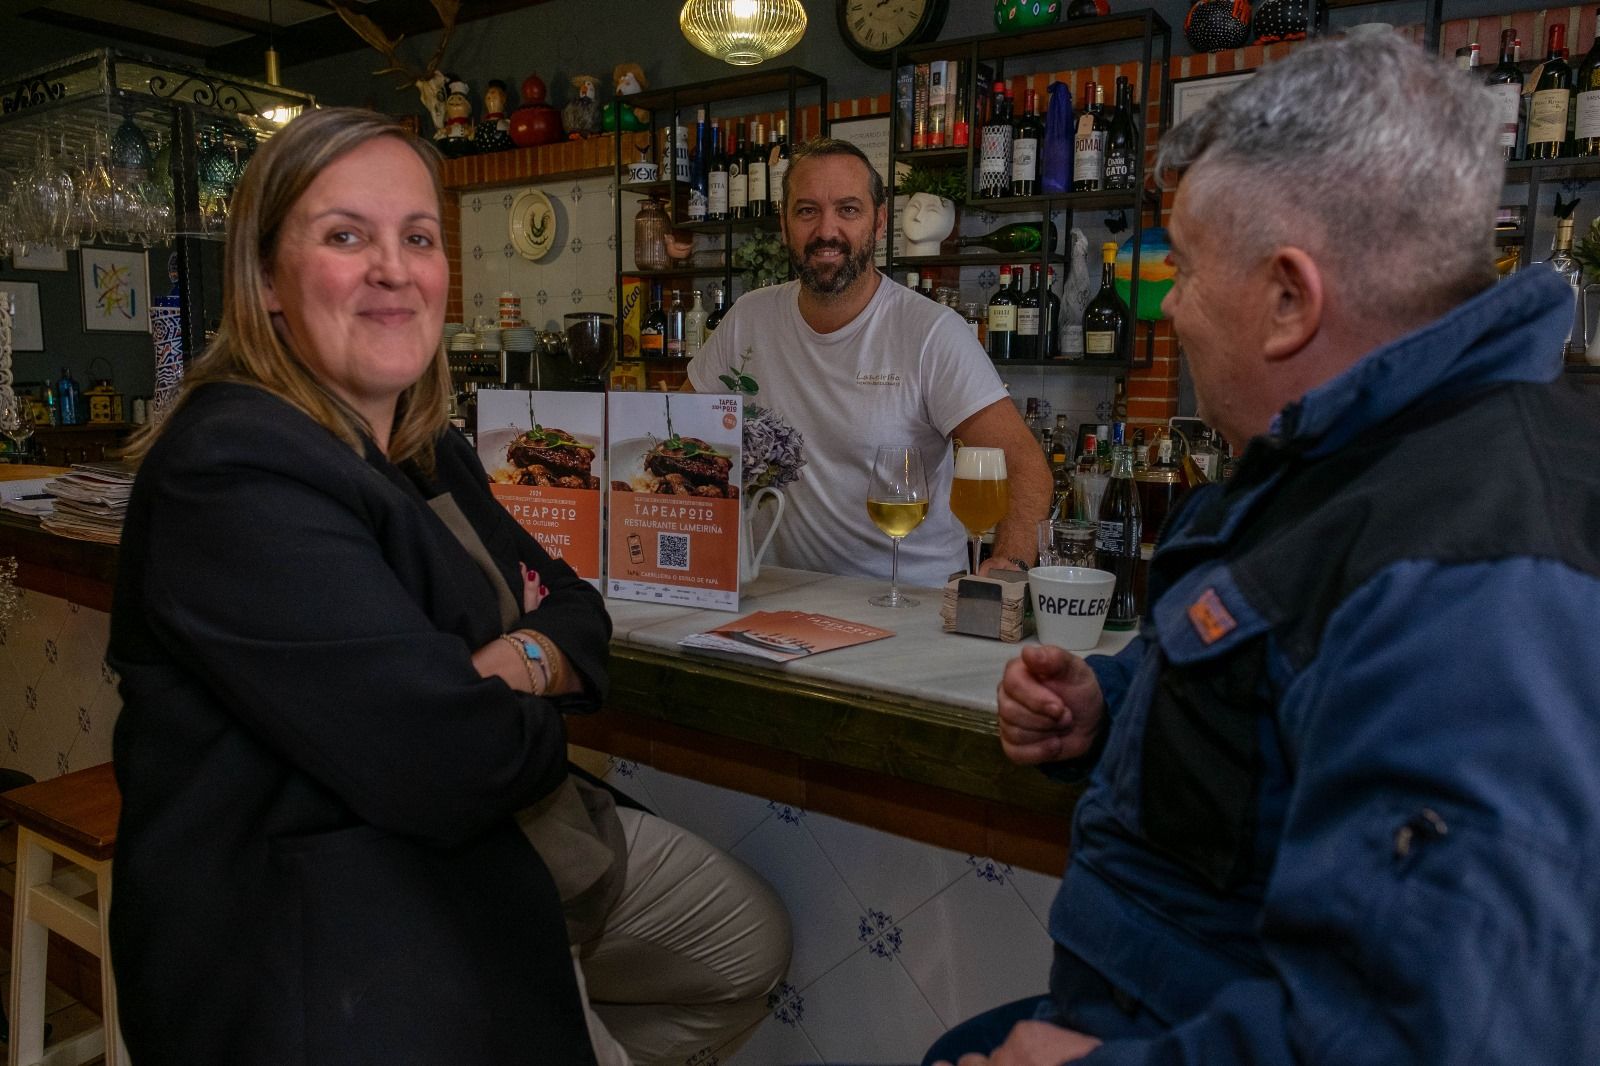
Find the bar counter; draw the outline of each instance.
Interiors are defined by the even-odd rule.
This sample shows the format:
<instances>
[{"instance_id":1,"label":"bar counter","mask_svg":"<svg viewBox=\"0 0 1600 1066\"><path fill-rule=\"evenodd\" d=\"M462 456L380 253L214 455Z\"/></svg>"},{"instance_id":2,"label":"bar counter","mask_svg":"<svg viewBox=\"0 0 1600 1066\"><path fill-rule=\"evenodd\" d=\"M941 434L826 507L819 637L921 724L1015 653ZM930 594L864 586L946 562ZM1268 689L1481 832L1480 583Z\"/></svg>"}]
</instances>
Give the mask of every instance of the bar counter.
<instances>
[{"instance_id":1,"label":"bar counter","mask_svg":"<svg viewBox=\"0 0 1600 1066\"><path fill-rule=\"evenodd\" d=\"M611 698L601 713L568 720L577 761L602 774L619 759L805 809L817 810L892 833L1055 875L1063 867L1068 818L1078 790L1006 761L998 746L994 686L1019 646L941 632L938 589L911 590L921 604L905 611L873 607L866 601L886 583L768 567L743 593L739 614L651 603L607 600L614 625ZM756 610L807 610L893 630L896 636L779 665L682 649L677 640ZM36 519L0 511L0 556L17 556L19 586L96 610L109 612L118 551L113 547L64 538L41 529ZM1126 642L1127 634L1105 634L1099 651L1114 651ZM46 476L50 470L17 467L4 472L14 477Z\"/></svg>"}]
</instances>

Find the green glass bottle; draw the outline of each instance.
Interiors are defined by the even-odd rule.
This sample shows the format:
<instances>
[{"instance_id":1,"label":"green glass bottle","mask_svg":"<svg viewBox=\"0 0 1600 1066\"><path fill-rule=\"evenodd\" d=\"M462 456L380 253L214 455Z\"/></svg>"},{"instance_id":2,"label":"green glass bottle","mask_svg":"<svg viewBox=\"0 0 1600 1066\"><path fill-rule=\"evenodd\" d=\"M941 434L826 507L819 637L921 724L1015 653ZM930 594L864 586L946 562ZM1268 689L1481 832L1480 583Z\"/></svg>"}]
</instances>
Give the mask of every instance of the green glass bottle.
<instances>
[{"instance_id":1,"label":"green glass bottle","mask_svg":"<svg viewBox=\"0 0 1600 1066\"><path fill-rule=\"evenodd\" d=\"M1005 254L1028 253L1037 252L1040 248L1041 233L1045 232L1043 226L1036 222L1018 222L1003 226L987 234L961 237L957 241L960 247L977 247L990 249ZM1048 227L1048 237L1051 249L1055 249L1058 239L1057 228L1053 222Z\"/></svg>"}]
</instances>

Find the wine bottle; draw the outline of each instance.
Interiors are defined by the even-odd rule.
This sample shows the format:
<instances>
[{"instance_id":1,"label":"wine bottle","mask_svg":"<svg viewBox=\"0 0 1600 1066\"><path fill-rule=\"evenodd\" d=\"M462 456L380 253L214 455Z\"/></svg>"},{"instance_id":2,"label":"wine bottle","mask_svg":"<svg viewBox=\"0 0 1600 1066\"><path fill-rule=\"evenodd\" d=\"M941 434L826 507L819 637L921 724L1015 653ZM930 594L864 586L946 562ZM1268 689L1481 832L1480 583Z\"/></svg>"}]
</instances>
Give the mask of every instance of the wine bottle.
<instances>
[{"instance_id":1,"label":"wine bottle","mask_svg":"<svg viewBox=\"0 0 1600 1066\"><path fill-rule=\"evenodd\" d=\"M729 190L728 195L729 213L733 219L745 219L749 213L749 187L747 170L748 154L745 138L745 128L742 121L736 125L728 153L728 174Z\"/></svg>"},{"instance_id":2,"label":"wine bottle","mask_svg":"<svg viewBox=\"0 0 1600 1066\"><path fill-rule=\"evenodd\" d=\"M707 314L705 325L705 333L709 336L718 326L726 313L725 302L725 291L720 289L716 292L713 310Z\"/></svg>"},{"instance_id":3,"label":"wine bottle","mask_svg":"<svg viewBox=\"0 0 1600 1066\"><path fill-rule=\"evenodd\" d=\"M729 216L729 182L728 163L723 152L723 139L720 125L713 124L711 132L710 167L708 174L708 204L706 217L710 221L725 221Z\"/></svg>"},{"instance_id":4,"label":"wine bottle","mask_svg":"<svg viewBox=\"0 0 1600 1066\"><path fill-rule=\"evenodd\" d=\"M1009 195L1011 186L1012 142L1014 134L1004 83L994 85L993 104L989 121L983 126L980 143L978 197L995 198Z\"/></svg>"},{"instance_id":5,"label":"wine bottle","mask_svg":"<svg viewBox=\"0 0 1600 1066\"><path fill-rule=\"evenodd\" d=\"M688 198L687 219L691 222L701 222L707 218L707 178L709 167L709 152L710 148L705 109L700 107L697 116L695 148L692 156Z\"/></svg>"},{"instance_id":6,"label":"wine bottle","mask_svg":"<svg viewBox=\"0 0 1600 1066\"><path fill-rule=\"evenodd\" d=\"M777 122L777 128L773 135L768 157L768 180L772 214L781 216L783 209L783 183L788 169L790 149L787 140L787 120L781 117Z\"/></svg>"},{"instance_id":7,"label":"wine bottle","mask_svg":"<svg viewBox=\"0 0 1600 1066\"><path fill-rule=\"evenodd\" d=\"M1015 196L1033 196L1039 192L1038 171L1041 144L1043 139L1043 125L1036 115L1036 91L1029 88L1026 93L1024 114L1015 122L1011 152L1011 174L1010 193Z\"/></svg>"},{"instance_id":8,"label":"wine bottle","mask_svg":"<svg viewBox=\"0 0 1600 1066\"><path fill-rule=\"evenodd\" d=\"M1016 331L1013 343L1013 358L1021 360L1035 360L1039 358L1040 315L1040 302L1036 285L1029 285L1029 267L1020 265L1015 276L1021 279L1018 286L1020 291L1016 313Z\"/></svg>"},{"instance_id":9,"label":"wine bottle","mask_svg":"<svg viewBox=\"0 0 1600 1066\"><path fill-rule=\"evenodd\" d=\"M641 322L640 331L640 351L643 358L651 360L659 360L665 356L665 342L667 326L667 319L662 302L662 291L660 283L654 283L652 290L652 300L648 311Z\"/></svg>"},{"instance_id":10,"label":"wine bottle","mask_svg":"<svg viewBox=\"0 0 1600 1066\"><path fill-rule=\"evenodd\" d=\"M1040 251L1040 234L1045 231L1043 224L1034 222L1020 222L1005 225L987 234L958 237L959 247L981 247L1005 254L1032 253ZM1048 228L1049 248L1053 251L1057 245L1058 233L1056 226L1052 221Z\"/></svg>"},{"instance_id":11,"label":"wine bottle","mask_svg":"<svg viewBox=\"0 0 1600 1066\"><path fill-rule=\"evenodd\" d=\"M1051 360L1061 357L1057 339L1061 314L1061 301L1055 292L1056 269L1052 265L1047 272L1047 279L1041 294L1041 312L1038 359Z\"/></svg>"},{"instance_id":12,"label":"wine bottle","mask_svg":"<svg viewBox=\"0 0 1600 1066\"><path fill-rule=\"evenodd\" d=\"M1126 77L1117 77L1115 85L1115 107L1108 120L1104 150L1104 187L1108 190L1126 190L1134 188L1138 156L1138 141L1135 123L1131 84Z\"/></svg>"},{"instance_id":13,"label":"wine bottle","mask_svg":"<svg viewBox=\"0 0 1600 1066\"><path fill-rule=\"evenodd\" d=\"M1131 315L1128 307L1116 291L1114 274L1117 245L1113 241L1102 244L1102 282L1099 290L1084 312L1084 344L1087 357L1102 360L1121 359L1125 353L1125 344L1131 334Z\"/></svg>"},{"instance_id":14,"label":"wine bottle","mask_svg":"<svg viewBox=\"0 0 1600 1066\"><path fill-rule=\"evenodd\" d=\"M990 358L994 360L1008 360L1013 358L1013 342L1015 337L1017 302L1011 290L1012 273L1010 266L1001 266L999 287L989 301L988 310L987 344Z\"/></svg>"},{"instance_id":15,"label":"wine bottle","mask_svg":"<svg viewBox=\"0 0 1600 1066\"><path fill-rule=\"evenodd\" d=\"M1521 112L1523 76L1515 61L1516 30L1504 30L1501 35L1499 63L1487 74L1486 83L1494 99L1493 106L1499 129L1499 143L1504 157L1507 161L1516 159Z\"/></svg>"},{"instance_id":16,"label":"wine bottle","mask_svg":"<svg viewBox=\"0 0 1600 1066\"><path fill-rule=\"evenodd\" d=\"M1548 52L1532 97L1528 127L1527 156L1533 159L1556 159L1566 154L1568 111L1571 99L1573 81L1571 69L1565 59L1565 24L1559 22L1548 27Z\"/></svg>"},{"instance_id":17,"label":"wine bottle","mask_svg":"<svg viewBox=\"0 0 1600 1066\"><path fill-rule=\"evenodd\" d=\"M1600 32L1577 70L1574 89L1576 93L1573 151L1575 155L1584 156L1600 155Z\"/></svg>"},{"instance_id":18,"label":"wine bottle","mask_svg":"<svg viewBox=\"0 0 1600 1066\"><path fill-rule=\"evenodd\" d=\"M1110 476L1101 498L1096 529L1096 568L1115 574L1116 578L1105 626L1113 631L1131 629L1138 623L1139 611L1134 589L1134 572L1140 556L1141 520L1139 501L1133 477L1131 447L1119 444L1114 453Z\"/></svg>"},{"instance_id":19,"label":"wine bottle","mask_svg":"<svg viewBox=\"0 0 1600 1066\"><path fill-rule=\"evenodd\" d=\"M769 173L767 146L763 141L763 125L757 122L752 124L751 138L747 156L746 171L748 186L747 195L748 213L749 217L763 217L768 214L770 206L768 183Z\"/></svg>"},{"instance_id":20,"label":"wine bottle","mask_svg":"<svg viewBox=\"0 0 1600 1066\"><path fill-rule=\"evenodd\" d=\"M673 290L671 300L665 311L665 327L663 333L663 349L665 358L679 360L686 358L685 340L686 334L685 310L679 290Z\"/></svg>"},{"instance_id":21,"label":"wine bottle","mask_svg":"<svg viewBox=\"0 0 1600 1066\"><path fill-rule=\"evenodd\" d=\"M1104 152L1108 121L1104 113L1104 94L1101 85L1091 82L1086 85L1086 103L1078 118L1077 134L1074 141L1073 192L1099 191L1103 186L1104 172Z\"/></svg>"}]
</instances>

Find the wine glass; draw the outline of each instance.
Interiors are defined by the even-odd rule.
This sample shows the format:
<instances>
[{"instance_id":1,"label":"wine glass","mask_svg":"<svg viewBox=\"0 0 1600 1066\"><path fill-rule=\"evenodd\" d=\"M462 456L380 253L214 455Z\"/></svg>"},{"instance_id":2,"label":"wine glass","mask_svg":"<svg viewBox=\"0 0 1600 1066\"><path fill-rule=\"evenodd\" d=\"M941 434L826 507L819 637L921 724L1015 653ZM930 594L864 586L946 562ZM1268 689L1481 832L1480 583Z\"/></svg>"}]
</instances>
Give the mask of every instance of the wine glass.
<instances>
[{"instance_id":1,"label":"wine glass","mask_svg":"<svg viewBox=\"0 0 1600 1066\"><path fill-rule=\"evenodd\" d=\"M970 574L978 574L981 535L1004 518L1009 506L1009 492L1004 451L1000 448L962 447L956 452L956 463L950 498L951 510L968 532L970 552Z\"/></svg>"},{"instance_id":2,"label":"wine glass","mask_svg":"<svg viewBox=\"0 0 1600 1066\"><path fill-rule=\"evenodd\" d=\"M901 594L897 588L899 542L926 519L928 508L927 485L920 453L915 446L898 444L878 447L875 454L866 505L869 516L875 525L892 539L891 586L889 592L868 599L872 605L893 608L914 607L918 602Z\"/></svg>"}]
</instances>

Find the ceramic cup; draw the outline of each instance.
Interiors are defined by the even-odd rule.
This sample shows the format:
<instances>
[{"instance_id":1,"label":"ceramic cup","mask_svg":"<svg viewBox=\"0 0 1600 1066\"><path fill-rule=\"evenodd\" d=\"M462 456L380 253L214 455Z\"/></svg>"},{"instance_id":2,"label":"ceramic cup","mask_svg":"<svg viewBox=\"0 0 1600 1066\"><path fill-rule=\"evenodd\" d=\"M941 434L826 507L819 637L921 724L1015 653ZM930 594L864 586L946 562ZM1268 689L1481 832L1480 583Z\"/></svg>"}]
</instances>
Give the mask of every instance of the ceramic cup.
<instances>
[{"instance_id":1,"label":"ceramic cup","mask_svg":"<svg viewBox=\"0 0 1600 1066\"><path fill-rule=\"evenodd\" d=\"M1084 651L1094 648L1099 640L1115 584L1115 575L1106 571L1074 566L1038 566L1028 571L1028 584L1040 642L1075 651Z\"/></svg>"},{"instance_id":2,"label":"ceramic cup","mask_svg":"<svg viewBox=\"0 0 1600 1066\"><path fill-rule=\"evenodd\" d=\"M659 175L659 166L653 162L645 162L641 161L629 165L627 172L628 176L627 180L632 183L642 183L656 181Z\"/></svg>"}]
</instances>

